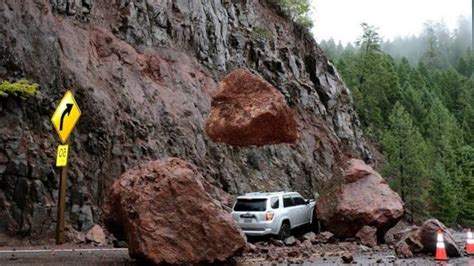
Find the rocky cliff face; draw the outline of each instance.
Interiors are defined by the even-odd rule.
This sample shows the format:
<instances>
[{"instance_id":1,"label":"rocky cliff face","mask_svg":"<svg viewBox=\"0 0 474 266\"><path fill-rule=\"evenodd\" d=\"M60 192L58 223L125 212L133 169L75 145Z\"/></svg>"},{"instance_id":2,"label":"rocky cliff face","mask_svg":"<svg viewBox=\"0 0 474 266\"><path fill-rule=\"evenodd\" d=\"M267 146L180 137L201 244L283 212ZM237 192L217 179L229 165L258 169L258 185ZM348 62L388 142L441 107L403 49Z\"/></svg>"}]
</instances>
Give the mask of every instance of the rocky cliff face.
<instances>
[{"instance_id":1,"label":"rocky cliff face","mask_svg":"<svg viewBox=\"0 0 474 266\"><path fill-rule=\"evenodd\" d=\"M77 230L86 230L95 222L100 222L104 195L113 181L127 169L146 160L178 157L194 163L208 181L233 194L257 190L296 190L308 196L315 191L322 191L334 182L334 173L339 171L338 159L348 154L365 159L370 156L361 137L349 90L344 85L315 42L306 31L298 28L281 14L271 0L172 1L168 0L35 0L29 1L1 0L0 8L0 80L26 78L41 84L40 95L25 100L14 97L0 98L0 233L41 238L54 231L59 170L54 167L56 147L59 142L49 119L66 89L72 89L83 114L71 139L67 210L66 220ZM217 82L229 72L239 67L245 67L260 75L281 91L295 115L300 137L296 145L276 145L259 148L236 148L211 142L203 129L210 110L211 97L217 90Z\"/></svg>"}]
</instances>

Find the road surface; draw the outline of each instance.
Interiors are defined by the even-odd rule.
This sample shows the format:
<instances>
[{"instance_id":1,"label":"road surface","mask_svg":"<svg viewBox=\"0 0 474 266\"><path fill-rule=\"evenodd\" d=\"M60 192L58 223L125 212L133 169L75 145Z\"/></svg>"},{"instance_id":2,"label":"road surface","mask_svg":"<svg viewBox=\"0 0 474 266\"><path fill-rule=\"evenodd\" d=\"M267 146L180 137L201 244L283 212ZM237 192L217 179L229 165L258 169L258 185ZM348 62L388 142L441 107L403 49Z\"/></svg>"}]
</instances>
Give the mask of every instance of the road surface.
<instances>
[{"instance_id":1,"label":"road surface","mask_svg":"<svg viewBox=\"0 0 474 266\"><path fill-rule=\"evenodd\" d=\"M89 266L96 265L114 265L118 266L125 265L140 265L128 256L128 250L123 248L74 248L70 247L64 248L33 247L20 249L9 249L5 247L0 249L0 265L81 265L85 265ZM375 253L370 255L366 255L354 256L355 265L434 265L436 264L433 258L427 257L400 260L395 258L393 253ZM334 256L318 257L313 257L306 260L302 265L333 265L343 263L339 254ZM238 266L255 265L290 265L287 263L278 263L255 259L250 259L236 262ZM474 265L474 256L455 259L450 259L447 263L437 264L440 265ZM465 239L464 233L458 233L453 236L462 248Z\"/></svg>"},{"instance_id":2,"label":"road surface","mask_svg":"<svg viewBox=\"0 0 474 266\"><path fill-rule=\"evenodd\" d=\"M27 249L7 250L0 250L0 265L79 265L83 266L100 265L138 265L128 257L128 249L118 248L82 248L74 249L68 248L64 249L32 248Z\"/></svg>"}]
</instances>

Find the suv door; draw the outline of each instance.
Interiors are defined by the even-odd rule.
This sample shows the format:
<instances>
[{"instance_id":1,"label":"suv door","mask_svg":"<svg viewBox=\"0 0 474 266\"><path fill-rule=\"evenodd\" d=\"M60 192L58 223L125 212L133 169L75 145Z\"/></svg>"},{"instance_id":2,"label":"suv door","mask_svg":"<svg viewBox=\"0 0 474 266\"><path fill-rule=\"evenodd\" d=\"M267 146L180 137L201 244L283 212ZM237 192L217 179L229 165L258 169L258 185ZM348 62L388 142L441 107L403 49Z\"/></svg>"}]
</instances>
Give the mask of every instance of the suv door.
<instances>
[{"instance_id":1,"label":"suv door","mask_svg":"<svg viewBox=\"0 0 474 266\"><path fill-rule=\"evenodd\" d=\"M293 199L296 216L298 220L297 224L300 225L304 224L309 223L310 219L309 221L310 215L309 217L310 210L309 206L306 202L301 196L297 195L292 195Z\"/></svg>"},{"instance_id":2,"label":"suv door","mask_svg":"<svg viewBox=\"0 0 474 266\"><path fill-rule=\"evenodd\" d=\"M297 216L297 212L294 205L293 198L292 199L291 195L283 195L283 206L285 210L286 214L289 218L290 220L290 224L291 228L295 227L299 222Z\"/></svg>"}]
</instances>

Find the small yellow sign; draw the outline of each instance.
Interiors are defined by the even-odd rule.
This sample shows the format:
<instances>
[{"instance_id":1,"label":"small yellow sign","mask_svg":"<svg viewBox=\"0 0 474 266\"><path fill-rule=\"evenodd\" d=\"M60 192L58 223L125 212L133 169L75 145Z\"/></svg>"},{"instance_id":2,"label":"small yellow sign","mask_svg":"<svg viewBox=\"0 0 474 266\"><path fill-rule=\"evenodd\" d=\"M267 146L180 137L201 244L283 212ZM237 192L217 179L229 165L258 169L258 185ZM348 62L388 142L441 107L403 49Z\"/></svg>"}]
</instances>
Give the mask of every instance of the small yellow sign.
<instances>
[{"instance_id":1,"label":"small yellow sign","mask_svg":"<svg viewBox=\"0 0 474 266\"><path fill-rule=\"evenodd\" d=\"M67 165L68 153L68 146L67 144L65 145L59 145L58 148L57 153L56 166L59 167L63 167Z\"/></svg>"},{"instance_id":2,"label":"small yellow sign","mask_svg":"<svg viewBox=\"0 0 474 266\"><path fill-rule=\"evenodd\" d=\"M81 115L81 112L73 96L72 92L69 89L65 94L55 111L53 115L51 120L62 143L66 143L66 142L74 128L78 120Z\"/></svg>"}]
</instances>

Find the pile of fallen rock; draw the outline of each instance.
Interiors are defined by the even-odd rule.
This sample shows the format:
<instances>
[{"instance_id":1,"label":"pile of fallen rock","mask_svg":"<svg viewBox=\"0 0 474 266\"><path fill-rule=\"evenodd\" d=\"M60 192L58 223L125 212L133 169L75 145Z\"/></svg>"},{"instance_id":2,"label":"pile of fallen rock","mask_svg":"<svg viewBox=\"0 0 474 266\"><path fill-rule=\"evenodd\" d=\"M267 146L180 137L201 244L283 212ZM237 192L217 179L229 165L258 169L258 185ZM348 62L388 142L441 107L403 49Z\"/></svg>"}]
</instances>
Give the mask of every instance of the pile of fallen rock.
<instances>
[{"instance_id":1,"label":"pile of fallen rock","mask_svg":"<svg viewBox=\"0 0 474 266\"><path fill-rule=\"evenodd\" d=\"M350 238L341 240L336 238L331 232L326 231L318 234L310 232L296 236L292 236L283 241L270 238L263 241L259 241L252 243L248 243L244 252L236 258L238 261L247 262L255 262L260 261L284 263L296 264L300 264L304 262L311 262L324 260L334 257L340 257L340 262L353 262L354 255L360 255L379 256L380 261L384 260L380 254L384 254L390 251L388 245L382 244L373 247L369 247L362 244L355 238Z\"/></svg>"},{"instance_id":2,"label":"pile of fallen rock","mask_svg":"<svg viewBox=\"0 0 474 266\"><path fill-rule=\"evenodd\" d=\"M423 225L404 228L396 227L404 212L403 203L400 197L372 167L357 159L342 160L342 175L336 177L332 188L321 195L317 202L316 216L328 231L318 234L312 232L296 237L290 237L284 241L272 239L248 244L246 238L229 213L230 195L206 181L194 165L176 158L165 160L147 162L125 172L111 187L104 209L106 228L119 240L127 243L131 257L141 261L162 264L218 263L234 258L256 258L281 262L285 261L298 263L314 257L340 256L343 262L352 263L354 252L384 252L394 248L399 256L408 258L419 252L434 252L437 229L447 230L438 220L428 220ZM297 123L282 94L270 84L248 70L238 69L227 75L221 82L217 94L213 97L211 110L206 125L206 132L213 141L241 147L248 146L261 146L280 143L294 143L298 140ZM461 252L450 235L446 232L445 239L448 256L459 256ZM87 235L93 241L103 240L103 232L96 227Z\"/></svg>"},{"instance_id":3,"label":"pile of fallen rock","mask_svg":"<svg viewBox=\"0 0 474 266\"><path fill-rule=\"evenodd\" d=\"M445 241L448 257L460 257L461 253L448 229L437 220L428 220L420 226L411 226L399 221L403 213L403 204L397 194L391 190L380 175L369 166L359 160L349 160L346 165L340 186L327 195L322 195L317 205L317 216L328 231L318 234L311 232L297 236L292 236L283 241L271 239L254 243L247 243L247 239L240 229L233 221L228 208L222 202L229 204L230 195L207 182L194 165L176 158L166 160L147 162L124 173L113 185L108 195L104 211L107 229L120 241L127 242L131 257L141 261L159 264L212 263L227 261L232 258L249 259L255 258L271 261L295 263L312 260L311 258L340 256L342 262L353 262L353 254L366 253L376 255L385 252L395 252L402 258L409 258L418 253L434 253L436 245L436 232L442 229L445 233ZM91 241L103 238L103 232L95 226L87 236Z\"/></svg>"},{"instance_id":4,"label":"pile of fallen rock","mask_svg":"<svg viewBox=\"0 0 474 266\"><path fill-rule=\"evenodd\" d=\"M359 243L368 249L376 245L375 231L364 226L353 240L344 242L337 242L332 232L317 234L310 232L298 237L290 237L284 241L274 240L248 245L245 237L221 202L229 195L208 183L194 165L176 158L162 161L153 161L142 164L124 173L113 185L109 193L104 210L105 214L105 223L108 229L118 240L127 241L131 257L147 262L172 264L218 262L225 261L242 252L246 255L266 258L277 261L288 258L299 261L316 255L331 256L331 252L353 252L359 249Z\"/></svg>"},{"instance_id":5,"label":"pile of fallen rock","mask_svg":"<svg viewBox=\"0 0 474 266\"><path fill-rule=\"evenodd\" d=\"M109 192L104 210L107 229L120 241L127 242L130 256L138 260L157 264L212 263L227 261L233 257L258 258L275 261L299 262L313 257L342 256L344 261L350 261L354 252L372 252L389 251L389 246L378 241L394 223L398 221L403 213L403 206L399 196L386 185L382 177L369 166L358 160L350 160L345 167L342 186L334 191L335 197L331 202L324 194L318 202L317 216L329 231L318 234L310 232L297 237L290 237L284 241L271 239L253 244L249 243L238 226L233 221L228 209L222 202L228 202L229 195L206 181L194 165L176 158L166 160L147 162L125 172L113 185ZM399 243L406 242L414 237L408 236L398 238ZM397 244L397 250L404 248L403 244ZM427 231L426 226L420 228L421 233ZM94 238L100 232L91 233L91 237ZM430 248L421 241L426 249ZM332 204L332 209L326 204Z\"/></svg>"},{"instance_id":6,"label":"pile of fallen rock","mask_svg":"<svg viewBox=\"0 0 474 266\"><path fill-rule=\"evenodd\" d=\"M408 226L404 229L399 231L393 230L386 235L386 242L392 245L394 245L396 253L400 258L411 258L416 254L421 253L435 255L437 239L437 232L442 230L446 250L448 257L460 257L462 253L449 229L444 226L441 222L435 219L429 219L420 226L412 225Z\"/></svg>"}]
</instances>

